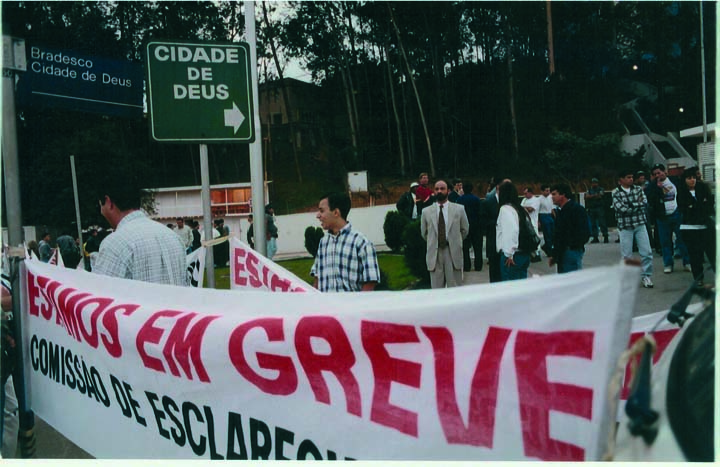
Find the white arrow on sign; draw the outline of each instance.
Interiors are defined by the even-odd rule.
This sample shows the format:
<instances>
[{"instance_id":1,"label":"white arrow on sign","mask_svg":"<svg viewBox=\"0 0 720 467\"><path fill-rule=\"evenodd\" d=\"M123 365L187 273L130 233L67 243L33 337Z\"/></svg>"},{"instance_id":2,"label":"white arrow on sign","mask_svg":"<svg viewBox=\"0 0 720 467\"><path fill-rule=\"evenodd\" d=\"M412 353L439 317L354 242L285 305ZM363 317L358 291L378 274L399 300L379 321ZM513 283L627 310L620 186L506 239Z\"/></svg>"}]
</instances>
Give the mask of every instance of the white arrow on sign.
<instances>
[{"instance_id":1,"label":"white arrow on sign","mask_svg":"<svg viewBox=\"0 0 720 467\"><path fill-rule=\"evenodd\" d=\"M233 105L232 109L224 109L224 118L225 126L233 126L235 134L245 119L245 115L241 112L233 101Z\"/></svg>"}]
</instances>

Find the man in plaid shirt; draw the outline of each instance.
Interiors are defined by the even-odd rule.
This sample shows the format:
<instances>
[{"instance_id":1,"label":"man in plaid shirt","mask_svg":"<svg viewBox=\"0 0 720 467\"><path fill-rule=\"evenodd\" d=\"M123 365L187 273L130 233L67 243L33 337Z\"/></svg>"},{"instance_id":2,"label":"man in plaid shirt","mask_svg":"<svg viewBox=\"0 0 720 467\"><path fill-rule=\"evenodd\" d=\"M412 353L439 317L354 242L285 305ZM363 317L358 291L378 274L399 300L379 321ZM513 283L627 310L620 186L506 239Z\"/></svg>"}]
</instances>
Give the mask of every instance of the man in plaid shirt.
<instances>
[{"instance_id":1,"label":"man in plaid shirt","mask_svg":"<svg viewBox=\"0 0 720 467\"><path fill-rule=\"evenodd\" d=\"M350 197L344 193L334 193L322 198L319 204L317 217L320 221L322 228L328 232L321 240L315 260L310 272L315 277L314 287L322 292L365 291L372 291L380 280L380 272L374 245L361 233L353 229L347 218L351 205Z\"/></svg>"},{"instance_id":2,"label":"man in plaid shirt","mask_svg":"<svg viewBox=\"0 0 720 467\"><path fill-rule=\"evenodd\" d=\"M624 259L632 258L633 239L637 242L642 264L642 286L646 288L655 287L652 281L653 265L652 251L646 227L646 215L647 199L642 188L633 184L633 172L629 170L621 170L619 174L619 187L612 192L612 204L616 216L620 242L621 254Z\"/></svg>"}]
</instances>

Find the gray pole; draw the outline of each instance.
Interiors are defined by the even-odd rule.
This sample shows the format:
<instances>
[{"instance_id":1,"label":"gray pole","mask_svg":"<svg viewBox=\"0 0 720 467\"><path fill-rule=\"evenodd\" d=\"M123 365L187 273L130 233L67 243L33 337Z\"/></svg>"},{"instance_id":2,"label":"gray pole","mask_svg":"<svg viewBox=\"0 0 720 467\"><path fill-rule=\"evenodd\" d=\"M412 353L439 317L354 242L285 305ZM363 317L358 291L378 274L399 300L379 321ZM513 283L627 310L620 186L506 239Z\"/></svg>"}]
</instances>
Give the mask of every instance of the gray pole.
<instances>
[{"instance_id":1,"label":"gray pole","mask_svg":"<svg viewBox=\"0 0 720 467\"><path fill-rule=\"evenodd\" d=\"M264 205L264 187L261 125L259 116L257 59L254 6L254 1L244 1L246 37L250 50L250 60L251 84L254 113L254 131L255 139L249 146L251 180L252 208L254 218L253 225L255 244L255 248L261 255L266 255L266 244L265 240L266 232Z\"/></svg>"},{"instance_id":2,"label":"gray pole","mask_svg":"<svg viewBox=\"0 0 720 467\"><path fill-rule=\"evenodd\" d=\"M8 239L8 245L17 246L23 243L23 237L21 204L17 138L15 102L14 98L15 82L14 71L3 69L3 79L2 96L3 100L2 121L3 132L2 137L2 153L7 215Z\"/></svg>"},{"instance_id":3,"label":"gray pole","mask_svg":"<svg viewBox=\"0 0 720 467\"><path fill-rule=\"evenodd\" d=\"M201 176L201 194L203 213L203 228L206 242L213 239L212 233L210 187L209 178L208 149L206 144L199 144ZM213 247L206 247L206 272L208 288L215 288Z\"/></svg>"},{"instance_id":4,"label":"gray pole","mask_svg":"<svg viewBox=\"0 0 720 467\"><path fill-rule=\"evenodd\" d=\"M703 10L703 3L701 0L699 3L700 31L701 57L702 92L703 126L703 142L707 143L708 139L707 122L706 88L705 54L704 47L704 33Z\"/></svg>"},{"instance_id":5,"label":"gray pole","mask_svg":"<svg viewBox=\"0 0 720 467\"><path fill-rule=\"evenodd\" d=\"M70 155L70 159L72 178L74 198L76 214L76 219L78 235L80 246L82 252L83 239L82 234L82 228L80 211L76 172L75 168L74 155Z\"/></svg>"}]
</instances>

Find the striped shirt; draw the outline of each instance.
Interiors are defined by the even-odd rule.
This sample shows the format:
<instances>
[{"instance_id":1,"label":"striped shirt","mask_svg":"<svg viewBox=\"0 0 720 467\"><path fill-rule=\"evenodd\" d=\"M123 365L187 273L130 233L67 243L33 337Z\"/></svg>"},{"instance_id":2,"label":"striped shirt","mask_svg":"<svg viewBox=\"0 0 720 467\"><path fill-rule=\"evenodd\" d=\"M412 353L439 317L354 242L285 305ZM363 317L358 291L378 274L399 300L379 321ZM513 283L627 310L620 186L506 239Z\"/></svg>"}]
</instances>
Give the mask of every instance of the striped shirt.
<instances>
[{"instance_id":1,"label":"striped shirt","mask_svg":"<svg viewBox=\"0 0 720 467\"><path fill-rule=\"evenodd\" d=\"M642 188L638 186L633 186L627 190L621 187L617 187L612 193L612 206L615 211L615 215L617 220L617 226L619 230L631 229L646 224L646 215L647 199Z\"/></svg>"},{"instance_id":2,"label":"striped shirt","mask_svg":"<svg viewBox=\"0 0 720 467\"><path fill-rule=\"evenodd\" d=\"M185 248L178 236L164 225L150 219L139 209L125 216L119 223L115 232L102 241L93 272L105 275L148 282L183 286L187 286Z\"/></svg>"},{"instance_id":3,"label":"striped shirt","mask_svg":"<svg viewBox=\"0 0 720 467\"><path fill-rule=\"evenodd\" d=\"M337 235L327 234L321 239L315 261L311 269L310 274L318 279L318 289L322 292L360 291L364 283L371 282L380 282L380 272L374 245L362 233L353 230L348 222Z\"/></svg>"}]
</instances>

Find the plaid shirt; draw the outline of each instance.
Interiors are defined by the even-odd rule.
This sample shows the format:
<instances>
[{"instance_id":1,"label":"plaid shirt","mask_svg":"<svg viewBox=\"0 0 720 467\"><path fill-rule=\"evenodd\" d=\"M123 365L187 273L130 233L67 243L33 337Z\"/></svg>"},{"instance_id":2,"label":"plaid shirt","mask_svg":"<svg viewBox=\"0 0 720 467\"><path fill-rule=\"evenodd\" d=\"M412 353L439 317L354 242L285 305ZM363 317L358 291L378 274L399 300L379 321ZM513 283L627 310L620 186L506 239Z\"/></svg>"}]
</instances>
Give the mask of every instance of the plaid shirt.
<instances>
[{"instance_id":1,"label":"plaid shirt","mask_svg":"<svg viewBox=\"0 0 720 467\"><path fill-rule=\"evenodd\" d=\"M102 241L93 272L105 275L148 282L183 286L187 286L185 248L178 236L164 225L148 218L142 211L138 210L125 216L119 223L115 232Z\"/></svg>"},{"instance_id":2,"label":"plaid shirt","mask_svg":"<svg viewBox=\"0 0 720 467\"><path fill-rule=\"evenodd\" d=\"M646 216L647 200L644 191L638 186L634 185L627 191L621 187L616 188L612 193L612 206L615 211L615 215L617 220L617 226L619 230L631 229L646 224Z\"/></svg>"},{"instance_id":3,"label":"plaid shirt","mask_svg":"<svg viewBox=\"0 0 720 467\"><path fill-rule=\"evenodd\" d=\"M311 269L310 274L318 279L318 289L322 292L360 291L364 282L380 282L380 272L374 245L362 233L353 230L349 222L337 235L327 234L321 239L315 261Z\"/></svg>"}]
</instances>

